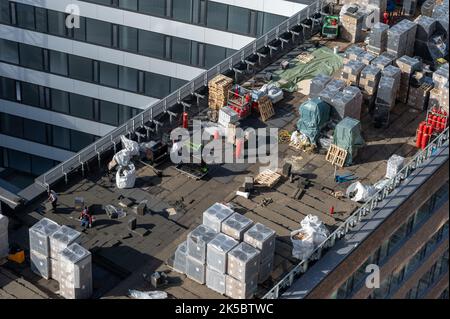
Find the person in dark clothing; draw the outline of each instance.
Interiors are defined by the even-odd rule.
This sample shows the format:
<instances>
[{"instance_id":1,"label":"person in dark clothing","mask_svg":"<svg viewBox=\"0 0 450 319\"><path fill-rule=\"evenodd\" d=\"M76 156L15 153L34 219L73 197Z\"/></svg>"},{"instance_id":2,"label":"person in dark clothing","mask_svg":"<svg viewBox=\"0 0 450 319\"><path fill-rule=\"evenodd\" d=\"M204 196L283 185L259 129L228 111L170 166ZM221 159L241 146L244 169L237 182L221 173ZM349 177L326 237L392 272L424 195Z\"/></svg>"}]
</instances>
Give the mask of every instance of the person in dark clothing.
<instances>
[{"instance_id":1,"label":"person in dark clothing","mask_svg":"<svg viewBox=\"0 0 450 319\"><path fill-rule=\"evenodd\" d=\"M48 201L51 202L53 209L54 210L56 209L57 205L58 198L56 194L53 190L49 190L48 193Z\"/></svg>"},{"instance_id":2,"label":"person in dark clothing","mask_svg":"<svg viewBox=\"0 0 450 319\"><path fill-rule=\"evenodd\" d=\"M92 217L89 212L87 207L85 205L85 207L82 212L80 218L81 223L81 227L82 227L85 229L89 227L90 229L92 226Z\"/></svg>"}]
</instances>

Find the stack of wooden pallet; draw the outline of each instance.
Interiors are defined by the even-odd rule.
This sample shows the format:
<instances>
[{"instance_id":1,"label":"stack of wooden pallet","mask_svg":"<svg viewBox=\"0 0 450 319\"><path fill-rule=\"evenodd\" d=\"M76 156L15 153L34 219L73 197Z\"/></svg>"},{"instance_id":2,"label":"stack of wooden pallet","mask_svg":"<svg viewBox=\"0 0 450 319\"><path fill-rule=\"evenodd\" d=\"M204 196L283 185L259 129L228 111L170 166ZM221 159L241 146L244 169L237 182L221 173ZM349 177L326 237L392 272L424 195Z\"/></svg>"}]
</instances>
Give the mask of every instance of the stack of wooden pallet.
<instances>
[{"instance_id":1,"label":"stack of wooden pallet","mask_svg":"<svg viewBox=\"0 0 450 319\"><path fill-rule=\"evenodd\" d=\"M262 121L265 122L270 118L275 115L275 113L272 102L268 96L264 94L258 101L258 106L260 113Z\"/></svg>"},{"instance_id":2,"label":"stack of wooden pallet","mask_svg":"<svg viewBox=\"0 0 450 319\"><path fill-rule=\"evenodd\" d=\"M212 109L217 110L221 108L227 104L228 92L231 88L233 83L233 80L221 74L219 74L209 82L208 86L209 90L209 108Z\"/></svg>"}]
</instances>

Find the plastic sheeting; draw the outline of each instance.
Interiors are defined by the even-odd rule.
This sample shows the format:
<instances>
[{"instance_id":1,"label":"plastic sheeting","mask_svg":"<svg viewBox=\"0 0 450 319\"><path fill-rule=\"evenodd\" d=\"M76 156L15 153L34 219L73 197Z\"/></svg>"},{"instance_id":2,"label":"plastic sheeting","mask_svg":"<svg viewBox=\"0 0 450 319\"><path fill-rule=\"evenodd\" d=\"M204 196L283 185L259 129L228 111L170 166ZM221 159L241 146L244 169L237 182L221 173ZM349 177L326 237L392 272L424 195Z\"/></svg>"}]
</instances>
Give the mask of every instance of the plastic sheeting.
<instances>
[{"instance_id":1,"label":"plastic sheeting","mask_svg":"<svg viewBox=\"0 0 450 319\"><path fill-rule=\"evenodd\" d=\"M395 177L403 167L404 166L405 158L401 156L394 154L389 159L387 163L386 178L390 179Z\"/></svg>"},{"instance_id":2,"label":"plastic sheeting","mask_svg":"<svg viewBox=\"0 0 450 319\"><path fill-rule=\"evenodd\" d=\"M349 117L347 117L340 121L337 125L335 129L333 139L333 143L339 147L345 149L348 153L345 165L346 164L349 165L353 162L353 159L356 155L358 148L364 146L365 142L361 134L361 128L360 121Z\"/></svg>"},{"instance_id":3,"label":"plastic sheeting","mask_svg":"<svg viewBox=\"0 0 450 319\"><path fill-rule=\"evenodd\" d=\"M331 75L342 67L343 63L343 59L332 50L326 47L322 47L311 52L314 57L310 62L304 64L294 59L290 63L291 67L285 70L278 70L273 73L273 79L277 82L279 87L288 92L293 92L297 90L297 83L303 80L311 79L320 74Z\"/></svg>"},{"instance_id":4,"label":"plastic sheeting","mask_svg":"<svg viewBox=\"0 0 450 319\"><path fill-rule=\"evenodd\" d=\"M314 250L314 244L312 235L310 231L301 229L291 232L291 240L293 245L292 254L293 257L300 260L305 260L311 255Z\"/></svg>"},{"instance_id":5,"label":"plastic sheeting","mask_svg":"<svg viewBox=\"0 0 450 319\"><path fill-rule=\"evenodd\" d=\"M122 135L121 138L123 148L129 151L131 156L136 156L140 154L140 150L139 145L138 143L129 139Z\"/></svg>"},{"instance_id":6,"label":"plastic sheeting","mask_svg":"<svg viewBox=\"0 0 450 319\"><path fill-rule=\"evenodd\" d=\"M130 164L126 167L120 167L116 174L116 184L119 189L133 188L135 184L136 178L136 170L134 164Z\"/></svg>"},{"instance_id":7,"label":"plastic sheeting","mask_svg":"<svg viewBox=\"0 0 450 319\"><path fill-rule=\"evenodd\" d=\"M329 235L329 231L323 223L317 216L311 214L307 216L301 221L302 230L303 229L311 230L310 231L312 235L313 241L315 248L317 247L325 241Z\"/></svg>"},{"instance_id":8,"label":"plastic sheeting","mask_svg":"<svg viewBox=\"0 0 450 319\"><path fill-rule=\"evenodd\" d=\"M376 193L377 189L373 186L364 185L358 181L352 184L347 188L346 192L346 196L353 201L358 202L364 202L366 201L372 196Z\"/></svg>"},{"instance_id":9,"label":"plastic sheeting","mask_svg":"<svg viewBox=\"0 0 450 319\"><path fill-rule=\"evenodd\" d=\"M314 98L307 101L302 104L299 108L300 118L297 124L298 130L303 134L309 138L311 144L315 144L319 136L320 131L326 124L330 118L330 105L322 101L318 98Z\"/></svg>"},{"instance_id":10,"label":"plastic sheeting","mask_svg":"<svg viewBox=\"0 0 450 319\"><path fill-rule=\"evenodd\" d=\"M131 154L129 150L125 149L123 149L114 155L114 161L120 166L124 167L129 165L131 158Z\"/></svg>"},{"instance_id":11,"label":"plastic sheeting","mask_svg":"<svg viewBox=\"0 0 450 319\"><path fill-rule=\"evenodd\" d=\"M145 291L131 290L130 288L129 292L129 296L135 299L167 299L168 296L166 292L160 291L151 291L143 292Z\"/></svg>"}]
</instances>

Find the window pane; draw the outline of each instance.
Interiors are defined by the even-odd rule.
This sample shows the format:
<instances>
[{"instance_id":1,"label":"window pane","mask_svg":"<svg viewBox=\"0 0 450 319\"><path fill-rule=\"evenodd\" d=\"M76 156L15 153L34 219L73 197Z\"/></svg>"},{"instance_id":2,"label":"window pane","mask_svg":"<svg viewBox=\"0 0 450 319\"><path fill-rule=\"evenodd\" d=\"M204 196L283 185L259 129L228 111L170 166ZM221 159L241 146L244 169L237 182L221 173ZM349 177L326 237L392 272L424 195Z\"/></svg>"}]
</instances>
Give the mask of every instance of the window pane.
<instances>
[{"instance_id":1,"label":"window pane","mask_svg":"<svg viewBox=\"0 0 450 319\"><path fill-rule=\"evenodd\" d=\"M118 119L119 121L118 114L118 106L117 104L105 101L100 101L100 122L116 126L118 125Z\"/></svg>"},{"instance_id":2,"label":"window pane","mask_svg":"<svg viewBox=\"0 0 450 319\"><path fill-rule=\"evenodd\" d=\"M19 63L18 44L14 42L8 40L0 39L0 60L6 62L17 64Z\"/></svg>"},{"instance_id":3,"label":"window pane","mask_svg":"<svg viewBox=\"0 0 450 319\"><path fill-rule=\"evenodd\" d=\"M52 110L68 114L69 112L69 102L68 93L66 92L61 91L53 89L51 91L51 104Z\"/></svg>"},{"instance_id":4,"label":"window pane","mask_svg":"<svg viewBox=\"0 0 450 319\"><path fill-rule=\"evenodd\" d=\"M86 119L93 120L93 101L90 97L83 96L76 94L70 94L70 114L74 116Z\"/></svg>"},{"instance_id":5,"label":"window pane","mask_svg":"<svg viewBox=\"0 0 450 319\"><path fill-rule=\"evenodd\" d=\"M10 149L8 151L8 159L9 167L10 167L19 171L31 173L31 162L30 155L17 151Z\"/></svg>"},{"instance_id":6,"label":"window pane","mask_svg":"<svg viewBox=\"0 0 450 319\"><path fill-rule=\"evenodd\" d=\"M31 29L35 29L35 21L34 10L33 6L25 5L18 3L16 3L17 24L20 27Z\"/></svg>"},{"instance_id":7,"label":"window pane","mask_svg":"<svg viewBox=\"0 0 450 319\"><path fill-rule=\"evenodd\" d=\"M161 16L165 16L165 14L166 0L139 0L139 11L145 13Z\"/></svg>"},{"instance_id":8,"label":"window pane","mask_svg":"<svg viewBox=\"0 0 450 319\"><path fill-rule=\"evenodd\" d=\"M172 92L176 90L188 82L188 81L180 79L175 78L171 78L171 92Z\"/></svg>"},{"instance_id":9,"label":"window pane","mask_svg":"<svg viewBox=\"0 0 450 319\"><path fill-rule=\"evenodd\" d=\"M222 47L207 44L206 46L205 44L205 64L207 68L209 68L215 65L225 59L226 51L226 49Z\"/></svg>"},{"instance_id":10,"label":"window pane","mask_svg":"<svg viewBox=\"0 0 450 319\"><path fill-rule=\"evenodd\" d=\"M117 88L118 86L118 66L116 65L104 62L100 62L100 83L104 85L106 85Z\"/></svg>"},{"instance_id":11,"label":"window pane","mask_svg":"<svg viewBox=\"0 0 450 319\"><path fill-rule=\"evenodd\" d=\"M81 150L89 145L93 142L94 142L94 138L93 135L88 134L81 132L73 130L70 131L71 137L71 150L75 152L77 152Z\"/></svg>"},{"instance_id":12,"label":"window pane","mask_svg":"<svg viewBox=\"0 0 450 319\"><path fill-rule=\"evenodd\" d=\"M22 66L30 68L39 70L43 70L44 67L43 62L43 49L38 47L28 45L24 44L20 44L20 63Z\"/></svg>"},{"instance_id":13,"label":"window pane","mask_svg":"<svg viewBox=\"0 0 450 319\"><path fill-rule=\"evenodd\" d=\"M87 41L90 42L110 47L112 41L111 24L107 22L99 21L100 20L87 19L86 23L87 35Z\"/></svg>"},{"instance_id":14,"label":"window pane","mask_svg":"<svg viewBox=\"0 0 450 319\"><path fill-rule=\"evenodd\" d=\"M226 30L227 26L227 12L228 6L224 4L212 2L208 2L207 13L207 26L210 27L219 29Z\"/></svg>"},{"instance_id":15,"label":"window pane","mask_svg":"<svg viewBox=\"0 0 450 319\"><path fill-rule=\"evenodd\" d=\"M153 56L159 58L164 58L164 52L165 36L161 34L140 30L139 31L139 53L149 56Z\"/></svg>"},{"instance_id":16,"label":"window pane","mask_svg":"<svg viewBox=\"0 0 450 319\"><path fill-rule=\"evenodd\" d=\"M184 22L191 22L192 2L192 0L172 0L172 10L173 18L176 20Z\"/></svg>"},{"instance_id":17,"label":"window pane","mask_svg":"<svg viewBox=\"0 0 450 319\"><path fill-rule=\"evenodd\" d=\"M249 32L249 26L250 10L248 9L232 6L230 6L229 9L228 26L228 30L232 32L243 33L248 34Z\"/></svg>"},{"instance_id":18,"label":"window pane","mask_svg":"<svg viewBox=\"0 0 450 319\"><path fill-rule=\"evenodd\" d=\"M269 31L273 28L278 25L286 19L285 17L268 13L264 13L264 26L263 33L265 33Z\"/></svg>"},{"instance_id":19,"label":"window pane","mask_svg":"<svg viewBox=\"0 0 450 319\"><path fill-rule=\"evenodd\" d=\"M55 51L50 51L50 72L53 73L66 76L68 75L68 71L67 54L61 52Z\"/></svg>"},{"instance_id":20,"label":"window pane","mask_svg":"<svg viewBox=\"0 0 450 319\"><path fill-rule=\"evenodd\" d=\"M137 29L123 26L119 26L119 45L120 49L136 52L138 49L138 33Z\"/></svg>"},{"instance_id":21,"label":"window pane","mask_svg":"<svg viewBox=\"0 0 450 319\"><path fill-rule=\"evenodd\" d=\"M35 156L31 156L32 174L36 175L37 176L41 175L50 170L54 165L54 164L53 160L48 159L41 157Z\"/></svg>"},{"instance_id":22,"label":"window pane","mask_svg":"<svg viewBox=\"0 0 450 319\"><path fill-rule=\"evenodd\" d=\"M191 48L190 50L191 41L189 40L174 37L173 39L172 37L172 61L182 63L186 64L190 64L190 54Z\"/></svg>"},{"instance_id":23,"label":"window pane","mask_svg":"<svg viewBox=\"0 0 450 319\"><path fill-rule=\"evenodd\" d=\"M138 71L134 69L120 66L122 67L119 67L119 88L130 91L137 92L138 84Z\"/></svg>"},{"instance_id":24,"label":"window pane","mask_svg":"<svg viewBox=\"0 0 450 319\"><path fill-rule=\"evenodd\" d=\"M48 28L47 27L47 10L43 8L35 7L36 25L36 29L37 31L47 33Z\"/></svg>"},{"instance_id":25,"label":"window pane","mask_svg":"<svg viewBox=\"0 0 450 319\"><path fill-rule=\"evenodd\" d=\"M9 1L1 0L0 1L0 22L8 24L10 23L10 10Z\"/></svg>"},{"instance_id":26,"label":"window pane","mask_svg":"<svg viewBox=\"0 0 450 319\"><path fill-rule=\"evenodd\" d=\"M77 56L71 55L69 55L69 72L70 76L78 80L92 82L93 78L93 75L92 60L85 58Z\"/></svg>"},{"instance_id":27,"label":"window pane","mask_svg":"<svg viewBox=\"0 0 450 319\"><path fill-rule=\"evenodd\" d=\"M40 106L39 86L34 84L22 82L21 85L21 93L22 103L34 106Z\"/></svg>"},{"instance_id":28,"label":"window pane","mask_svg":"<svg viewBox=\"0 0 450 319\"><path fill-rule=\"evenodd\" d=\"M84 17L80 17L80 26L79 28L75 28L73 29L73 33L74 39L82 41L86 41L86 18Z\"/></svg>"},{"instance_id":29,"label":"window pane","mask_svg":"<svg viewBox=\"0 0 450 319\"><path fill-rule=\"evenodd\" d=\"M138 9L138 0L119 0L119 7L125 9L137 11Z\"/></svg>"},{"instance_id":30,"label":"window pane","mask_svg":"<svg viewBox=\"0 0 450 319\"><path fill-rule=\"evenodd\" d=\"M145 81L146 87L145 91L146 95L158 98L162 98L170 93L170 78L162 75L154 74L150 73L146 73Z\"/></svg>"},{"instance_id":31,"label":"window pane","mask_svg":"<svg viewBox=\"0 0 450 319\"><path fill-rule=\"evenodd\" d=\"M15 81L11 79L5 78L0 78L0 97L4 99L16 101L16 88Z\"/></svg>"},{"instance_id":32,"label":"window pane","mask_svg":"<svg viewBox=\"0 0 450 319\"><path fill-rule=\"evenodd\" d=\"M2 115L1 117L0 128L2 132L4 134L20 138L24 137L23 136L23 118L18 117L4 113L0 113Z\"/></svg>"},{"instance_id":33,"label":"window pane","mask_svg":"<svg viewBox=\"0 0 450 319\"><path fill-rule=\"evenodd\" d=\"M47 143L46 132L46 127L45 123L27 119L24 119L24 138L38 143L45 144Z\"/></svg>"},{"instance_id":34,"label":"window pane","mask_svg":"<svg viewBox=\"0 0 450 319\"><path fill-rule=\"evenodd\" d=\"M49 10L48 13L48 23L49 33L60 36L66 36L65 18L65 14L61 12L53 11Z\"/></svg>"},{"instance_id":35,"label":"window pane","mask_svg":"<svg viewBox=\"0 0 450 319\"><path fill-rule=\"evenodd\" d=\"M53 146L64 149L70 149L70 130L62 127L57 126L53 126L52 128L53 138Z\"/></svg>"}]
</instances>

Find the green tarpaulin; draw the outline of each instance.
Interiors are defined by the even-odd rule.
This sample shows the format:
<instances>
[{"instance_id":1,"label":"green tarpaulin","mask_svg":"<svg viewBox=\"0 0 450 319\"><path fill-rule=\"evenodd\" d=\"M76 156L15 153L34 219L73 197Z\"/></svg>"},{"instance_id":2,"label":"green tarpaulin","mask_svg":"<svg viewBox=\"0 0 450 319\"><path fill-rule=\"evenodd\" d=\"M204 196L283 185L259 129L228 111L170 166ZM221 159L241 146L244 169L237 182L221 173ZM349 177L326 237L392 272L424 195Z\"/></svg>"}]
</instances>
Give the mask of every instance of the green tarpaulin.
<instances>
[{"instance_id":1,"label":"green tarpaulin","mask_svg":"<svg viewBox=\"0 0 450 319\"><path fill-rule=\"evenodd\" d=\"M313 98L303 103L299 108L300 119L297 124L298 130L303 134L308 137L311 143L315 144L319 136L320 130L329 120L330 116L330 107L327 103L322 101L318 98Z\"/></svg>"},{"instance_id":2,"label":"green tarpaulin","mask_svg":"<svg viewBox=\"0 0 450 319\"><path fill-rule=\"evenodd\" d=\"M333 143L339 147L347 150L348 154L346 160L346 165L352 165L353 159L357 154L357 149L364 146L365 142L361 134L361 128L360 121L346 116L343 120L338 123L335 129Z\"/></svg>"},{"instance_id":3,"label":"green tarpaulin","mask_svg":"<svg viewBox=\"0 0 450 319\"><path fill-rule=\"evenodd\" d=\"M296 87L297 83L303 80L311 79L320 74L331 75L343 66L343 58L336 54L334 54L332 50L326 47L322 47L309 53L314 56L314 59L305 64L302 63L296 59L290 61L290 67L285 70L278 70L273 73L273 79L279 87L288 92L293 92L297 89Z\"/></svg>"}]
</instances>

